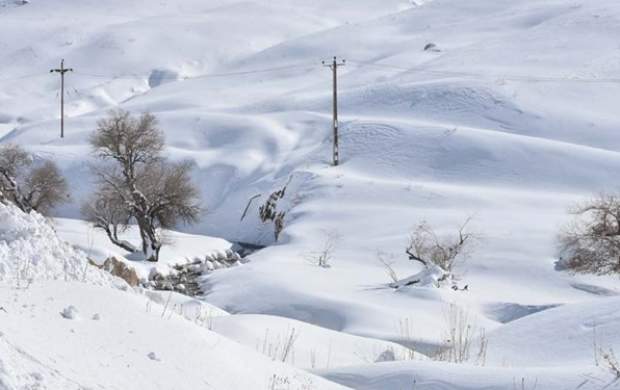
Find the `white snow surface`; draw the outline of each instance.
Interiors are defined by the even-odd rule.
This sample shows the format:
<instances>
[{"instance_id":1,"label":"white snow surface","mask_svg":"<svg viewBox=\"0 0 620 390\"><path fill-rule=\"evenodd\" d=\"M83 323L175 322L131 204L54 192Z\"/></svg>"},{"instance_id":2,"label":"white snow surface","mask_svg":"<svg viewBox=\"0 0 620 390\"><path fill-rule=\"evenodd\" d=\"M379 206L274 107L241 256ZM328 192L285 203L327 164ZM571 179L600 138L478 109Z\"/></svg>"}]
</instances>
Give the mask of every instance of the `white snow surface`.
<instances>
[{"instance_id":1,"label":"white snow surface","mask_svg":"<svg viewBox=\"0 0 620 390\"><path fill-rule=\"evenodd\" d=\"M163 235L166 243L160 251L160 261L155 264L144 261L141 253L135 254L129 253L111 243L104 232L94 228L87 222L75 219L56 218L53 223L59 238L65 240L84 253L96 264L101 265L111 256L123 262L136 271L138 277L147 281L150 273L154 269L164 275L169 273L174 265L182 264L196 260L204 260L205 256L224 252L231 248L231 244L223 239L201 235L183 233L172 231L164 231ZM136 244L140 243L138 228L132 226L122 235L129 241Z\"/></svg>"},{"instance_id":2,"label":"white snow surface","mask_svg":"<svg viewBox=\"0 0 620 390\"><path fill-rule=\"evenodd\" d=\"M269 388L275 377L290 384L291 388L341 389L342 387L286 365L275 362L253 350L239 345L188 320L162 305L152 303L146 297L133 293L76 282L53 281L34 284L28 289L19 291L5 286L0 287L0 304L5 310L0 312L0 387L4 390L41 389L82 389L89 388L112 389L230 389ZM69 304L82 315L69 320L60 314ZM99 321L90 318L96 313L100 315Z\"/></svg>"},{"instance_id":3,"label":"white snow surface","mask_svg":"<svg viewBox=\"0 0 620 390\"><path fill-rule=\"evenodd\" d=\"M58 238L50 222L39 214L34 212L26 214L13 205L6 205L0 202L0 267L0 282L20 287L43 280L65 280L80 281L100 285L111 285L119 282L106 273L90 265L85 255L66 242Z\"/></svg>"},{"instance_id":4,"label":"white snow surface","mask_svg":"<svg viewBox=\"0 0 620 390\"><path fill-rule=\"evenodd\" d=\"M614 0L345 0L341 1L281 0L95 1L31 0L27 5L0 2L0 143L17 143L40 155L55 158L70 181L73 201L57 209L59 235L95 257L115 251L103 241L91 246L93 234L79 220L79 205L94 183L87 165L94 161L87 141L97 122L111 108L154 112L167 138L166 155L174 160L192 159L206 212L201 222L177 235L177 246L166 249L181 257L237 241L270 246L250 256L248 264L214 272L204 279L205 302L224 311L208 322L227 339L185 322L176 329L192 335L175 354L138 339L135 350L106 349L106 340L119 341L106 327L89 341L105 358L122 352L126 358L108 364L131 364L151 376L107 376L105 369L93 381L123 388L128 377L145 387L170 388L171 380L189 375L178 366L159 371L146 368L192 357L203 363L223 354L231 365L213 366L215 389L237 387L233 357L250 356L252 361L236 364L253 371L262 382L248 388L268 388L268 376L277 370L256 355L265 350L255 345L267 329L283 335L291 328L300 329L297 359L282 370L313 367L311 355L325 356L331 342L339 347L331 365L318 364L316 373L351 388L391 390L414 387L433 389L508 389L521 388L556 389L617 387L607 367L595 364L594 344L620 354L617 332L620 288L617 277L579 276L556 270L556 234L569 219L566 207L599 191L616 191L620 159L617 106L620 89L620 4ZM95 312L124 332L138 332L140 321L155 320L143 311L145 298L90 285L107 283L95 273L87 285L42 280L65 278L64 268L54 261L73 249L53 240L24 240L21 231L30 237L51 232L38 216L21 227L4 223L23 219L0 209L0 250L15 262L40 257L33 275L41 275L22 296L26 305L51 297L63 304L46 313L81 335ZM480 236L469 258L457 267L457 284L468 291L429 287L392 288L377 253L391 260L400 280L421 271L404 253L409 231L425 219L441 233L452 233L468 216L474 216L470 227ZM413 345L421 355L432 355L444 342L450 304L467 311L470 324L485 331L489 341L485 367L424 361L372 363L358 361L357 342L369 357L374 345ZM17 350L31 347L8 338L0 370L25 376L1 379L14 388L35 379L28 372L40 372L48 388L61 388L86 374L65 375L77 354L50 357L41 349L32 349L25 361ZM331 73L320 63L335 55L348 61L339 71L341 166L331 168ZM257 207L288 182L286 194L277 207L288 214L280 241L273 243L273 225L259 222ZM48 74L62 59L75 71L67 74L66 138L58 138L58 74ZM137 324L129 326L121 314L74 298L89 291L103 300L111 293ZM323 248L329 236L339 236L328 268L317 267L307 260ZM26 314L0 323L31 339ZM65 321L58 313L71 304L81 313L78 321ZM15 269L0 271L9 288L15 288ZM204 338L224 344L223 350L204 349ZM168 340L160 323L149 337ZM49 337L46 342L50 350L66 339ZM186 244L182 235L191 234L199 245ZM423 51L427 43L434 43L439 51ZM249 199L256 195L245 217L241 218ZM180 307L183 299L175 295L169 299ZM202 307L184 317L202 316Z\"/></svg>"}]
</instances>

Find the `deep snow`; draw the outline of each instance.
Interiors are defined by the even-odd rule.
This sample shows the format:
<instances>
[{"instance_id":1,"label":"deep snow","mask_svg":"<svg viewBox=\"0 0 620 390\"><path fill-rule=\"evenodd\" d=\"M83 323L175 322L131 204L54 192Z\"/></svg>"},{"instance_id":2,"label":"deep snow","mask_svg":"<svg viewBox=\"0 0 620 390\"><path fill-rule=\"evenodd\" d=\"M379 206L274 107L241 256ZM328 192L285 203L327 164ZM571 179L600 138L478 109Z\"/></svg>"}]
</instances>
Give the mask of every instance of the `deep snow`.
<instances>
[{"instance_id":1,"label":"deep snow","mask_svg":"<svg viewBox=\"0 0 620 390\"><path fill-rule=\"evenodd\" d=\"M159 116L171 159L193 158L207 213L198 226L180 228L189 233L260 244L273 244L273 226L258 222L257 207L273 192L291 180L280 206L288 215L280 242L254 254L244 266L214 272L204 279L205 300L233 314L212 322L231 323L222 333L256 351L267 329L284 335L301 320L310 337L299 336L298 367L312 367L311 354L329 353L329 339L342 348L336 359L342 366L318 367L320 376L359 389L401 389L416 372L417 388L476 389L524 387L555 389L617 386L604 366L595 367L593 340L598 337L600 346L620 351L620 340L616 337L619 284L616 277L575 276L556 270L555 235L568 218L565 207L600 190L614 191L620 160L616 98L619 94L620 54L616 38L620 32L620 4L611 0L338 1L185 1L181 2L32 0L28 5L0 7L0 142L15 142L58 161L72 184L72 202L57 210L59 235L89 253L109 253L107 243L89 244L91 235L79 221L79 202L91 188L89 135L106 110L118 106L136 112L148 110ZM424 219L448 234L469 216L474 216L471 227L480 237L470 258L458 268L460 286L468 285L468 292L428 288L391 289L377 253L392 259L401 278L420 271L404 254L408 232ZM485 330L489 341L486 366L477 368L436 362L357 362L354 336L359 337L365 357L386 341L415 346L423 359L445 342L446 312L452 303L469 313L471 324ZM320 64L334 55L348 59L339 71L342 166L330 167L331 74ZM68 74L66 139L58 139L58 77L47 73L63 56L75 72ZM314 266L307 260L332 235L339 236L329 269ZM170 249L177 257L198 249L184 245ZM217 239L198 238L210 246L230 245ZM249 199L258 194L244 219L240 219ZM440 51L422 50L431 41Z\"/></svg>"}]
</instances>

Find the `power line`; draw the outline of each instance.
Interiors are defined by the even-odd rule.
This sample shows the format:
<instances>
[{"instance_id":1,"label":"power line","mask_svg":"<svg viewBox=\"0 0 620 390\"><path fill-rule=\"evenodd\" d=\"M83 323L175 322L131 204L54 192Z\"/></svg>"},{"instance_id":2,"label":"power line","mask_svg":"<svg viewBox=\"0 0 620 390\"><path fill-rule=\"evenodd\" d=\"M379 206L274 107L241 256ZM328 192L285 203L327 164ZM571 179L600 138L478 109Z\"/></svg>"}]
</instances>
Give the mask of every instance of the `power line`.
<instances>
[{"instance_id":1,"label":"power line","mask_svg":"<svg viewBox=\"0 0 620 390\"><path fill-rule=\"evenodd\" d=\"M607 77L601 78L570 77L566 76L540 76L505 74L498 74L457 71L423 69L419 67L413 67L409 68L405 67L366 61L348 60L349 63L355 64L361 67L371 67L395 70L406 72L416 72L416 74L424 74L433 76L458 77L463 77L482 80L497 79L510 81L531 82L568 82L591 83L620 83L620 78ZM302 69L311 70L316 67L312 65L290 65L285 66L242 71L203 74L194 76L183 76L179 77L163 76L159 77L160 80L186 80L231 77L272 72L293 69ZM118 80L130 80L147 79L150 75L132 74L119 75L111 74L102 74L82 72L73 72L77 76ZM9 78L0 78L0 82L14 81L42 76L42 73L33 73Z\"/></svg>"},{"instance_id":2,"label":"power line","mask_svg":"<svg viewBox=\"0 0 620 390\"><path fill-rule=\"evenodd\" d=\"M185 80L211 78L235 76L263 73L292 69L302 69L311 70L315 68L315 66L309 65L291 65L289 66L285 66L251 70L246 71L242 71L219 73L211 73L192 76L184 76L178 77L164 76L158 78L161 80ZM133 74L118 75L110 74L100 74L74 71L74 75L91 77L96 78L129 80L144 79L149 77L149 75ZM43 73L34 73L10 78L0 78L0 82L20 80L28 78L39 77L43 75Z\"/></svg>"},{"instance_id":3,"label":"power line","mask_svg":"<svg viewBox=\"0 0 620 390\"><path fill-rule=\"evenodd\" d=\"M225 77L245 75L261 73L265 73L283 70L304 68L309 70L315 67L314 66L304 65L292 65L288 66L285 66L243 71L219 73L211 73L194 76L173 77L169 76L164 76L157 78L161 80L182 80L199 79L210 78ZM88 76L90 77L112 79L126 79L131 80L148 78L148 76L136 74L124 75L109 75L80 72L75 72L76 75Z\"/></svg>"},{"instance_id":4,"label":"power line","mask_svg":"<svg viewBox=\"0 0 620 390\"><path fill-rule=\"evenodd\" d=\"M35 77L40 77L44 75L43 73L32 73L34 74L30 74L8 78L4 78L0 79L0 82L11 81L21 80L23 79Z\"/></svg>"},{"instance_id":5,"label":"power line","mask_svg":"<svg viewBox=\"0 0 620 390\"><path fill-rule=\"evenodd\" d=\"M349 62L362 66L367 66L397 70L408 72L412 72L442 76L465 77L480 79L501 79L511 81L536 82L573 82L596 83L620 83L620 78L594 78L572 77L546 76L538 76L518 75L463 72L435 70L422 69L418 67L408 68L372 62L349 60Z\"/></svg>"}]
</instances>

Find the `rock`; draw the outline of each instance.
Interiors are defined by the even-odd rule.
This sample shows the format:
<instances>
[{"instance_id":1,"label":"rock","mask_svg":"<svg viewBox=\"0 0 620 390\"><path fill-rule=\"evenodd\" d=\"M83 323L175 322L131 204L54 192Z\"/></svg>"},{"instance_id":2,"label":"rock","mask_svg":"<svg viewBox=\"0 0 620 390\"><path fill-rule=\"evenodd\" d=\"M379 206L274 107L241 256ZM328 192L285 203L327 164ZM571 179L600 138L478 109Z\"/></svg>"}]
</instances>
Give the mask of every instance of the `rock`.
<instances>
[{"instance_id":1,"label":"rock","mask_svg":"<svg viewBox=\"0 0 620 390\"><path fill-rule=\"evenodd\" d=\"M100 321L100 315L97 313L96 313L92 316L92 320L98 321L99 319Z\"/></svg>"},{"instance_id":2,"label":"rock","mask_svg":"<svg viewBox=\"0 0 620 390\"><path fill-rule=\"evenodd\" d=\"M78 318L78 311L73 305L67 306L69 307L64 308L62 312L60 313L63 318L72 320Z\"/></svg>"},{"instance_id":3,"label":"rock","mask_svg":"<svg viewBox=\"0 0 620 390\"><path fill-rule=\"evenodd\" d=\"M424 50L425 51L436 52L440 52L440 50L435 43L429 43L425 45Z\"/></svg>"},{"instance_id":4,"label":"rock","mask_svg":"<svg viewBox=\"0 0 620 390\"><path fill-rule=\"evenodd\" d=\"M150 281L161 281L165 280L165 278L156 268L152 268L149 273L149 275L148 277Z\"/></svg>"},{"instance_id":5,"label":"rock","mask_svg":"<svg viewBox=\"0 0 620 390\"><path fill-rule=\"evenodd\" d=\"M87 258L88 264L97 268L101 269L103 266L104 265L100 265L96 263L96 262L89 258Z\"/></svg>"},{"instance_id":6,"label":"rock","mask_svg":"<svg viewBox=\"0 0 620 390\"><path fill-rule=\"evenodd\" d=\"M155 361L160 361L159 357L157 356L155 352L151 352L149 353L148 353L147 357L152 360Z\"/></svg>"},{"instance_id":7,"label":"rock","mask_svg":"<svg viewBox=\"0 0 620 390\"><path fill-rule=\"evenodd\" d=\"M131 268L125 263L121 261L114 257L109 257L111 258L106 259L104 263L102 268L113 275L118 277L126 281L130 286L135 287L139 285L139 279L135 270Z\"/></svg>"},{"instance_id":8,"label":"rock","mask_svg":"<svg viewBox=\"0 0 620 390\"><path fill-rule=\"evenodd\" d=\"M377 363L382 362L386 362L395 361L396 359L394 351L391 349L387 349L379 355L375 361Z\"/></svg>"},{"instance_id":9,"label":"rock","mask_svg":"<svg viewBox=\"0 0 620 390\"><path fill-rule=\"evenodd\" d=\"M215 270L236 266L242 263L242 258L237 253L229 249L225 251L216 251L207 255L203 258L196 258L190 261L185 262L173 265L171 270L163 274L154 268L150 272L147 281L143 281L143 286L157 290L173 291L190 296L199 296L204 294L201 288L201 277L206 274Z\"/></svg>"}]
</instances>

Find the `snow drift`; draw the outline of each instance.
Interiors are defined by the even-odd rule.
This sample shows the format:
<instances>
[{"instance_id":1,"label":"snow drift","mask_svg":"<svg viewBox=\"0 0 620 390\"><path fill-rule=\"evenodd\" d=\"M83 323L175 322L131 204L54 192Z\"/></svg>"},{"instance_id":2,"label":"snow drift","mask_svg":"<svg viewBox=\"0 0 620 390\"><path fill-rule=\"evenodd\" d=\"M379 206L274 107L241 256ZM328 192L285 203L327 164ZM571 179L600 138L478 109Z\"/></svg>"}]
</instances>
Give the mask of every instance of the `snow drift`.
<instances>
[{"instance_id":1,"label":"snow drift","mask_svg":"<svg viewBox=\"0 0 620 390\"><path fill-rule=\"evenodd\" d=\"M89 264L85 254L78 251L69 244L59 239L50 222L41 215L35 212L26 214L13 205L0 203L0 282L13 283L18 286L24 286L37 281L48 280L64 280L81 281L99 285L109 285L114 281L112 277Z\"/></svg>"}]
</instances>

